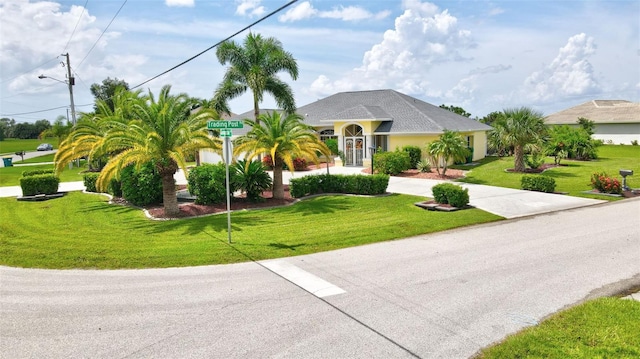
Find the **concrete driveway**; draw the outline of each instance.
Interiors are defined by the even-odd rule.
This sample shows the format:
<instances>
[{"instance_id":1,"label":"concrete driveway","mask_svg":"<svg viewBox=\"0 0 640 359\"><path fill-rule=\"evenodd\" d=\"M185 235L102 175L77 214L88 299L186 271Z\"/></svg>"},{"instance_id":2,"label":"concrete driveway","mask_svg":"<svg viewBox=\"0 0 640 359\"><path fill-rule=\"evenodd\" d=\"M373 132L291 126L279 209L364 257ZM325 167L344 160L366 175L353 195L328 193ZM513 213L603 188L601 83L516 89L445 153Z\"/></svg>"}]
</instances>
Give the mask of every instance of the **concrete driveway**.
<instances>
[{"instance_id":1,"label":"concrete driveway","mask_svg":"<svg viewBox=\"0 0 640 359\"><path fill-rule=\"evenodd\" d=\"M81 270L43 270L0 267L0 353L8 358L413 358L467 358L481 348L523 328L537 323L548 315L580 301L640 283L640 198L612 203L517 219L341 250L275 260L203 267L107 271ZM196 234L215 240L215 233Z\"/></svg>"}]
</instances>

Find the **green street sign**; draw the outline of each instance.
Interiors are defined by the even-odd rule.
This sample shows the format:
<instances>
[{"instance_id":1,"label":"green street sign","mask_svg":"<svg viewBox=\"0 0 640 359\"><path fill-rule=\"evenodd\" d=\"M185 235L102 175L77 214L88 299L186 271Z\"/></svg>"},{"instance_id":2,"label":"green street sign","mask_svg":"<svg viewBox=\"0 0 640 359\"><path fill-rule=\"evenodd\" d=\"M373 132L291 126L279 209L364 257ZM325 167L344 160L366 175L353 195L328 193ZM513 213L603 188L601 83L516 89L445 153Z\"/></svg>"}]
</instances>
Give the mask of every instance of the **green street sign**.
<instances>
[{"instance_id":1,"label":"green street sign","mask_svg":"<svg viewBox=\"0 0 640 359\"><path fill-rule=\"evenodd\" d=\"M207 124L207 129L226 129L239 128L237 129L243 128L243 122L241 121L230 121L220 120L218 121L208 121Z\"/></svg>"},{"instance_id":2,"label":"green street sign","mask_svg":"<svg viewBox=\"0 0 640 359\"><path fill-rule=\"evenodd\" d=\"M223 137L231 137L232 135L232 130L230 129L221 129L220 132L220 136Z\"/></svg>"}]
</instances>

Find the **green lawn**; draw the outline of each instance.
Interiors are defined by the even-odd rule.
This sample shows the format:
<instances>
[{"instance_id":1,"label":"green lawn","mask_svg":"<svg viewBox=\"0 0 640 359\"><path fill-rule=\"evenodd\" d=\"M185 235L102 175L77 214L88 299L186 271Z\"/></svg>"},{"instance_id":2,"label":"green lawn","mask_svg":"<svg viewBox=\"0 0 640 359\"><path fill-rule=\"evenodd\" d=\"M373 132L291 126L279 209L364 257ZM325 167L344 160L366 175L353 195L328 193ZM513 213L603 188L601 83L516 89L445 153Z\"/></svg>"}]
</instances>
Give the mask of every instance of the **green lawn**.
<instances>
[{"instance_id":1,"label":"green lawn","mask_svg":"<svg viewBox=\"0 0 640 359\"><path fill-rule=\"evenodd\" d=\"M23 161L15 161L14 164L23 164L36 163L40 163L53 162L55 154L51 153L53 154L44 155L27 159Z\"/></svg>"},{"instance_id":2,"label":"green lawn","mask_svg":"<svg viewBox=\"0 0 640 359\"><path fill-rule=\"evenodd\" d=\"M28 152L32 151L36 151L37 146L42 143L48 143L52 144L54 148L58 147L58 138L47 138L42 140L36 139L20 139L8 138L0 141L0 155L10 154L12 155L19 151L24 151Z\"/></svg>"},{"instance_id":3,"label":"green lawn","mask_svg":"<svg viewBox=\"0 0 640 359\"><path fill-rule=\"evenodd\" d=\"M41 202L22 202L12 198L0 198L0 218L7 219L0 222L0 264L19 267L58 268L147 268L220 264L307 254L395 239L482 223L500 220L498 216L476 209L448 213L422 210L412 204L425 198L403 195L394 195L378 197L334 196L311 198L291 206L257 211L233 212L232 217L233 246L227 245L226 214L171 221L154 221L146 218L140 209L107 204L106 196L73 192L62 198Z\"/></svg>"},{"instance_id":4,"label":"green lawn","mask_svg":"<svg viewBox=\"0 0 640 359\"><path fill-rule=\"evenodd\" d=\"M564 166L549 169L542 174L552 177L556 180L556 192L568 192L568 195L604 199L615 199L612 197L584 194L583 191L591 190L590 183L590 177L595 172L605 172L611 176L622 180L618 170L623 169L630 169L634 171L634 176L627 176L628 184L631 188L640 188L640 146L625 146L607 145L598 148L599 159L592 161L578 161L564 160L560 163ZM483 184L502 187L521 189L520 181L523 174L506 172L505 170L513 168L513 157L506 158L488 157L475 167L455 166L462 169L472 169L467 174L466 178L459 180L461 182ZM546 163L553 163L553 158L547 158Z\"/></svg>"},{"instance_id":5,"label":"green lawn","mask_svg":"<svg viewBox=\"0 0 640 359\"><path fill-rule=\"evenodd\" d=\"M519 333L509 337L501 343L482 351L478 358L488 359L517 358L548 358L552 359L577 358L640 358L640 302L631 300L612 298L599 298L554 315L537 326L526 329Z\"/></svg>"},{"instance_id":6,"label":"green lawn","mask_svg":"<svg viewBox=\"0 0 640 359\"><path fill-rule=\"evenodd\" d=\"M4 167L0 168L0 186L19 186L23 171L27 171L41 169L52 169L54 168L53 164L43 164L45 165L22 166ZM72 169L66 168L60 175L60 182L80 181L83 180L83 173L80 173L87 168L81 166L80 168L74 166Z\"/></svg>"}]
</instances>

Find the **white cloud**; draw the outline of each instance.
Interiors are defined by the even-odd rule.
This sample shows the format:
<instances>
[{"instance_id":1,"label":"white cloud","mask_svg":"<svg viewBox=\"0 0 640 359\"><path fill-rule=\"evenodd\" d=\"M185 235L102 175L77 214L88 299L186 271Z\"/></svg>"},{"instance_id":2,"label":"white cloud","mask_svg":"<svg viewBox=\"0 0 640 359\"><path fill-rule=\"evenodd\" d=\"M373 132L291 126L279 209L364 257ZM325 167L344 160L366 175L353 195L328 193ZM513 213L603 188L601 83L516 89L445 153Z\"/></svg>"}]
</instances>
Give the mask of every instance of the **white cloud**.
<instances>
[{"instance_id":1,"label":"white cloud","mask_svg":"<svg viewBox=\"0 0 640 359\"><path fill-rule=\"evenodd\" d=\"M236 9L236 14L243 16L255 17L263 15L266 11L265 7L260 5L263 0L235 0L238 5Z\"/></svg>"},{"instance_id":2,"label":"white cloud","mask_svg":"<svg viewBox=\"0 0 640 359\"><path fill-rule=\"evenodd\" d=\"M289 22L298 21L310 18L316 15L318 11L312 6L310 2L305 1L287 11L282 15L278 17L279 21L284 22Z\"/></svg>"},{"instance_id":3,"label":"white cloud","mask_svg":"<svg viewBox=\"0 0 640 359\"><path fill-rule=\"evenodd\" d=\"M406 7L404 13L395 19L395 29L385 31L382 42L375 45L363 55L362 65L343 76L344 79L332 82L326 77L318 77L310 87L318 95L326 95L336 91L347 91L356 88L361 89L392 88L411 94L424 94L430 91L427 73L433 68L444 63L466 60L461 51L472 48L474 44L469 31L458 29L457 19L449 14L447 10L439 12L435 5L412 0L405 0L402 5Z\"/></svg>"},{"instance_id":4,"label":"white cloud","mask_svg":"<svg viewBox=\"0 0 640 359\"><path fill-rule=\"evenodd\" d=\"M576 96L588 94L594 94L600 92L600 86L597 80L592 65L587 59L597 51L593 38L581 33L571 37L565 46L560 49L556 58L547 66L541 70L533 73L525 79L524 90L530 100L536 102L545 102L559 97Z\"/></svg>"},{"instance_id":5,"label":"white cloud","mask_svg":"<svg viewBox=\"0 0 640 359\"><path fill-rule=\"evenodd\" d=\"M165 0L165 4L170 7L193 7L194 5L194 0Z\"/></svg>"},{"instance_id":6,"label":"white cloud","mask_svg":"<svg viewBox=\"0 0 640 359\"><path fill-rule=\"evenodd\" d=\"M358 6L336 7L329 11L321 11L313 7L310 1L304 1L277 18L282 22L291 22L298 21L315 17L324 18L336 19L344 21L358 21L368 19L374 19L378 20L383 19L389 16L391 12L389 11L382 11L376 14L374 14L363 8Z\"/></svg>"}]
</instances>

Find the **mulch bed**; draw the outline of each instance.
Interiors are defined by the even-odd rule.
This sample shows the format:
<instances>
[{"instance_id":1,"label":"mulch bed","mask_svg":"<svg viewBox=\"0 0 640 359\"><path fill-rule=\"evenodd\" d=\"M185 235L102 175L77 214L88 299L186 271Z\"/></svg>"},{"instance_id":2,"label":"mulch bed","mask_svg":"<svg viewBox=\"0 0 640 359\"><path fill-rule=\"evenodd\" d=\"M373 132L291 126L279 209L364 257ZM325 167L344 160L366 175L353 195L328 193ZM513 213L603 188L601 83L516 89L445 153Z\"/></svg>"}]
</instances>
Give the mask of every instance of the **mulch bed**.
<instances>
[{"instance_id":1,"label":"mulch bed","mask_svg":"<svg viewBox=\"0 0 640 359\"><path fill-rule=\"evenodd\" d=\"M209 205L200 205L193 203L184 203L179 205L180 213L175 216L169 216L165 215L163 207L157 206L146 208L148 215L156 219L162 219L185 218L219 213L223 213L227 211L227 206L226 201L224 203ZM272 191L266 191L262 193L264 201L258 202L250 202L244 195L239 197L231 197L230 209L233 211L250 209L267 208L289 205L296 201L290 194L288 185L284 185L285 198L280 200L272 198ZM179 189L183 188L187 186L178 186Z\"/></svg>"},{"instance_id":2,"label":"mulch bed","mask_svg":"<svg viewBox=\"0 0 640 359\"><path fill-rule=\"evenodd\" d=\"M432 169L431 172L421 172L416 169L410 169L399 174L395 177L419 178L423 179L444 180L453 180L465 177L465 171L456 169L447 169L445 176L442 176L437 173L435 169ZM362 170L362 173L370 174L372 169L368 168Z\"/></svg>"}]
</instances>

